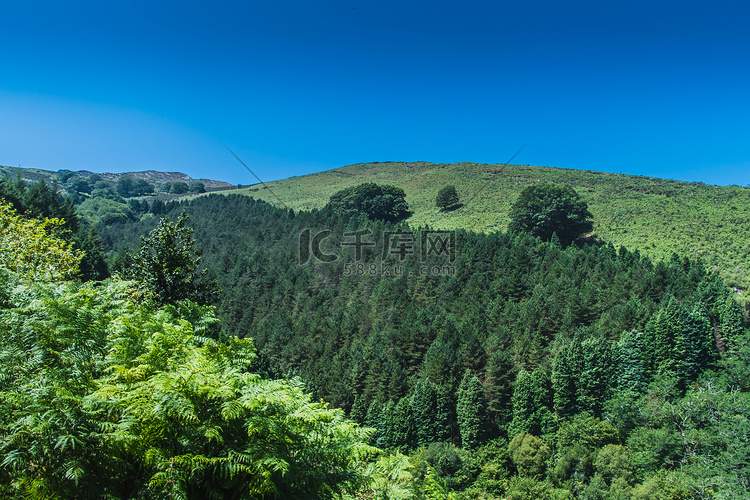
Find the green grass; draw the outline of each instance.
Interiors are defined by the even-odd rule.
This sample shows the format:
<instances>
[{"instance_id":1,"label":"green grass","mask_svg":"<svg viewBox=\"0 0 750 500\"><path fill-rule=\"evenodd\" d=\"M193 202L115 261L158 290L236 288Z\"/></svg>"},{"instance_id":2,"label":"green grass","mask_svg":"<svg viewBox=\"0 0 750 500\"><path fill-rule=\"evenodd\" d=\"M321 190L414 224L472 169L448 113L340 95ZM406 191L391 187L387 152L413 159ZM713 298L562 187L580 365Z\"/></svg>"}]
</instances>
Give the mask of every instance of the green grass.
<instances>
[{"instance_id":1,"label":"green grass","mask_svg":"<svg viewBox=\"0 0 750 500\"><path fill-rule=\"evenodd\" d=\"M673 252L695 258L699 257L723 276L731 286L750 289L750 189L733 186L726 187L609 173L516 165L463 163L447 164L389 162L351 165L324 172L267 183L272 193L261 185L221 192L246 194L279 205L276 195L287 206L296 210L307 210L323 207L333 192L365 181L395 185L404 189L414 214L408 221L414 227L427 225L437 229L464 228L483 232L506 229L510 207L520 192L530 184L546 181L571 185L587 201L594 216L594 234L601 239L639 251L657 260L668 259ZM455 184L464 207L442 214L434 204L438 191L447 184Z\"/></svg>"}]
</instances>

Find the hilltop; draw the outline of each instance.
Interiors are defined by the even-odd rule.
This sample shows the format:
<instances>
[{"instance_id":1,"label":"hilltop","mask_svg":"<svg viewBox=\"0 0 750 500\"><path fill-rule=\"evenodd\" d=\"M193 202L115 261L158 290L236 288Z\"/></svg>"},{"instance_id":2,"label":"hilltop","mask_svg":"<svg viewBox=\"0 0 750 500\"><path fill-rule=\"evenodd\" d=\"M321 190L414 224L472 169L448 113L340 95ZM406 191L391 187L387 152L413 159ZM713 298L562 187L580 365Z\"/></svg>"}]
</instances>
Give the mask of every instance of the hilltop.
<instances>
[{"instance_id":1,"label":"hilltop","mask_svg":"<svg viewBox=\"0 0 750 500\"><path fill-rule=\"evenodd\" d=\"M23 180L29 182L35 182L42 179L49 184L55 182L62 184L69 179L77 177L88 179L94 176L104 181L115 182L124 177L132 177L146 181L159 187L169 182L202 182L207 190L225 189L234 187L231 183L207 179L195 179L183 173L177 172L141 171L117 173L96 173L86 170L73 171L67 170L50 171L41 169L4 166L0 166L0 174L12 178L20 175Z\"/></svg>"},{"instance_id":2,"label":"hilltop","mask_svg":"<svg viewBox=\"0 0 750 500\"><path fill-rule=\"evenodd\" d=\"M737 186L718 186L630 175L523 165L461 163L452 164L383 162L355 164L319 173L266 183L267 188L259 184L223 192L244 194L279 205L278 199L293 210L309 210L323 207L333 192L364 182L396 185L406 190L406 199L414 213L408 222L414 227L427 225L439 229L463 228L483 232L505 230L511 205L526 186L546 181L570 185L587 201L594 216L594 237L638 251L656 260L668 260L673 252L701 260L724 276L729 285L744 289L750 286L750 190ZM464 207L444 214L434 205L437 192L447 184L455 184Z\"/></svg>"}]
</instances>

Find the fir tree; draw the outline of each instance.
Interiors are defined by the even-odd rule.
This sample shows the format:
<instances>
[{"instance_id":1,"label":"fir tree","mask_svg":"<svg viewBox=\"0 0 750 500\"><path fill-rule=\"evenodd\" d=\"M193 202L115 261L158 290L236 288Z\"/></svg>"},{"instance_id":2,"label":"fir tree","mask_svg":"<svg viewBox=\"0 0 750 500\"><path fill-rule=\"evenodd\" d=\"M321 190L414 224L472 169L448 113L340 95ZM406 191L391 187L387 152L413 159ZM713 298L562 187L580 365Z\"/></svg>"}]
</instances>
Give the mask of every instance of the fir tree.
<instances>
[{"instance_id":1,"label":"fir tree","mask_svg":"<svg viewBox=\"0 0 750 500\"><path fill-rule=\"evenodd\" d=\"M467 370L460 384L457 395L457 418L461 439L462 447L466 449L472 449L477 447L482 441L487 433L487 426L486 403L484 392L481 383L477 377Z\"/></svg>"},{"instance_id":2,"label":"fir tree","mask_svg":"<svg viewBox=\"0 0 750 500\"><path fill-rule=\"evenodd\" d=\"M485 370L484 389L487 399L487 403L488 415L493 418L496 423L499 427L504 428L510 423L512 417L511 404L515 374L512 360L508 354L503 350L497 349L490 357Z\"/></svg>"},{"instance_id":3,"label":"fir tree","mask_svg":"<svg viewBox=\"0 0 750 500\"><path fill-rule=\"evenodd\" d=\"M424 446L436 440L441 440L438 436L439 432L437 419L439 415L437 387L432 382L424 378L419 380L415 386L411 396L412 412L414 419L416 431L416 442L417 446Z\"/></svg>"},{"instance_id":4,"label":"fir tree","mask_svg":"<svg viewBox=\"0 0 750 500\"><path fill-rule=\"evenodd\" d=\"M731 350L735 344L735 340L741 336L744 326L744 316L741 309L732 296L728 296L720 312L721 328L720 327L721 336L717 340L717 346L720 352L727 350Z\"/></svg>"},{"instance_id":5,"label":"fir tree","mask_svg":"<svg viewBox=\"0 0 750 500\"><path fill-rule=\"evenodd\" d=\"M640 392L646 387L648 381L643 362L642 334L634 331L624 332L614 349L614 357L613 362L617 369L617 374L616 383L618 388L623 389L631 389Z\"/></svg>"},{"instance_id":6,"label":"fir tree","mask_svg":"<svg viewBox=\"0 0 750 500\"><path fill-rule=\"evenodd\" d=\"M547 376L540 367L530 373L525 370L521 370L516 378L512 401L513 405L513 419L510 426L509 435L515 435L524 432L538 436L552 431L553 420L549 407L548 395L549 391L548 385L549 381Z\"/></svg>"}]
</instances>

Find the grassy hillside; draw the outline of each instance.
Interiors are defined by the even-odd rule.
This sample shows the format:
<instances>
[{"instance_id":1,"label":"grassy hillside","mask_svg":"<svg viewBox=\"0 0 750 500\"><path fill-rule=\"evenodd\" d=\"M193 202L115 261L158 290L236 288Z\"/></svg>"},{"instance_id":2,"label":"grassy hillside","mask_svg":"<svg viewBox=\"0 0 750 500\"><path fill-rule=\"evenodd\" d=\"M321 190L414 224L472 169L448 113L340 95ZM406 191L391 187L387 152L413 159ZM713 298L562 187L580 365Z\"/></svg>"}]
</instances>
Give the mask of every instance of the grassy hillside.
<instances>
[{"instance_id":1,"label":"grassy hillside","mask_svg":"<svg viewBox=\"0 0 750 500\"><path fill-rule=\"evenodd\" d=\"M460 163L456 164L408 163L388 162L351 165L324 172L267 183L273 194L259 185L224 192L244 194L278 204L275 194L290 208L305 210L323 207L331 194L343 188L368 181L399 186L405 190L410 207L415 213L409 221L412 226L428 225L433 228L448 229L461 227L484 232L506 229L507 215L510 207L522 189L531 184L546 181L571 185L586 199L595 219L594 234L602 239L640 251L655 259L668 259L673 252L699 258L722 274L730 285L744 289L750 287L750 189L734 186L724 187L618 174L518 165ZM457 186L463 207L453 212L442 213L434 206L438 190L448 184Z\"/></svg>"}]
</instances>

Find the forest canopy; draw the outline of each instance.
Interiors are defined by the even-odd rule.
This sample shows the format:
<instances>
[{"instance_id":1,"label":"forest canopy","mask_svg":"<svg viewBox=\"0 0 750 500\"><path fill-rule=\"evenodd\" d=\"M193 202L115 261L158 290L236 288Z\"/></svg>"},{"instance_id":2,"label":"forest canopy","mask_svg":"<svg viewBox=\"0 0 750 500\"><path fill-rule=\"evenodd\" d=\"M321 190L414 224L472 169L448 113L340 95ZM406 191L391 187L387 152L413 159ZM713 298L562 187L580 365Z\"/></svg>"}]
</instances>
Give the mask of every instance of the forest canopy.
<instances>
[{"instance_id":1,"label":"forest canopy","mask_svg":"<svg viewBox=\"0 0 750 500\"><path fill-rule=\"evenodd\" d=\"M379 220L389 222L397 222L407 218L410 214L408 205L405 199L405 193L403 189L389 185L380 185L373 183L364 183L359 185L344 189L333 194L330 198L326 207L334 212L350 216L362 214L373 220Z\"/></svg>"},{"instance_id":2,"label":"forest canopy","mask_svg":"<svg viewBox=\"0 0 750 500\"><path fill-rule=\"evenodd\" d=\"M749 494L750 428L747 417L750 353L746 306L718 275L698 260L676 255L655 263L636 251L592 239L546 241L525 231L483 234L409 227L355 213L328 210L291 212L248 197L212 195L181 203L162 203L165 221L151 215L98 227L104 251L114 256L137 252L142 236L182 218L197 246L205 249L198 267L223 288L215 309L180 297L165 306L134 293L139 284L116 279L85 284L75 281L23 283L11 268L0 271L0 338L7 374L1 378L0 476L5 496L201 497L235 495L241 498L625 498L632 499L743 498ZM326 234L324 250L337 258L299 260L302 234ZM421 245L441 238L456 249L448 254L421 252ZM351 234L362 235L362 252L353 251ZM394 240L403 252L390 252Z\"/></svg>"}]
</instances>

